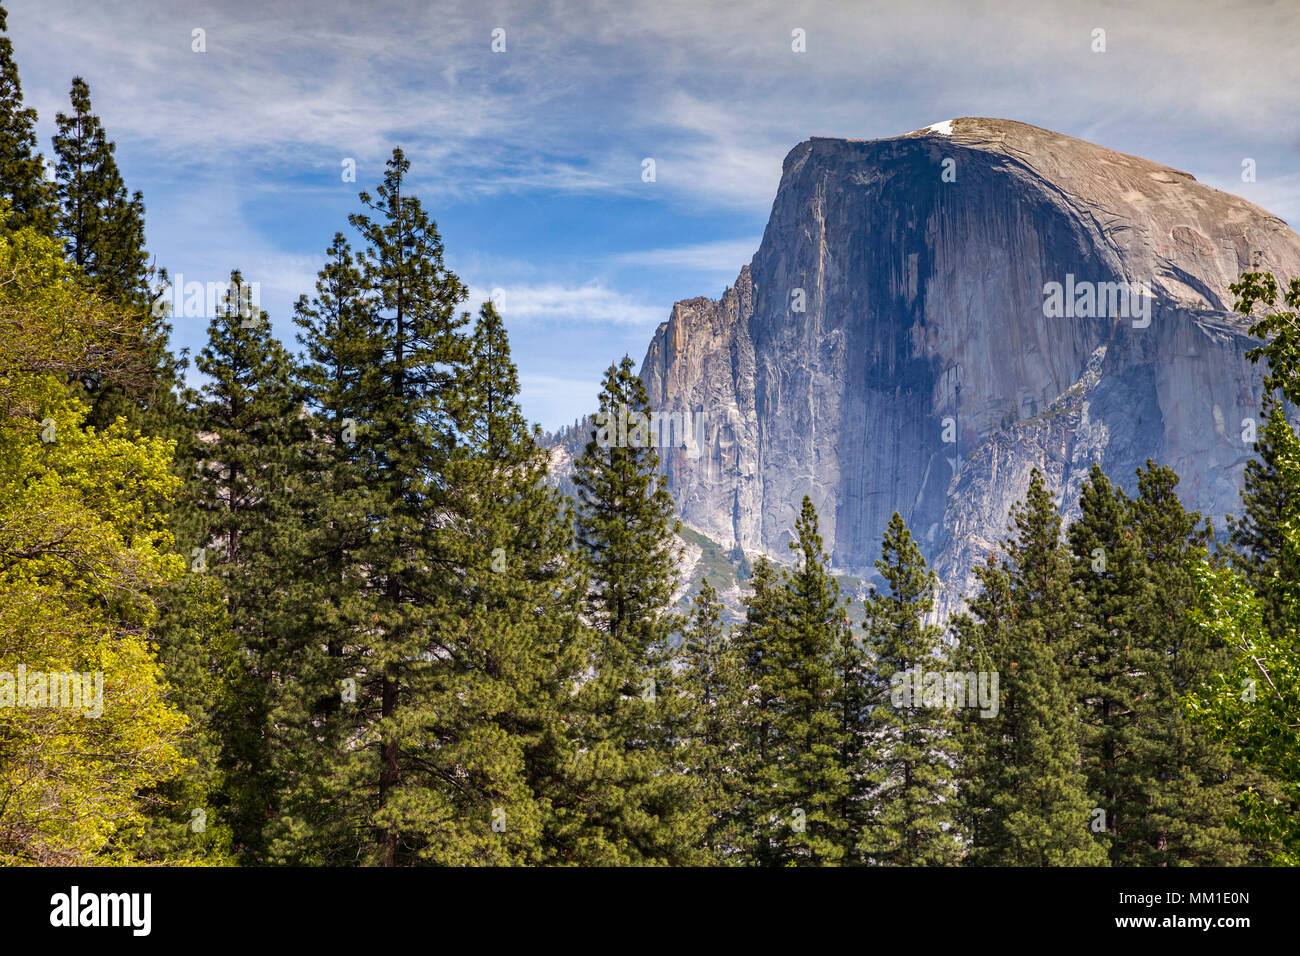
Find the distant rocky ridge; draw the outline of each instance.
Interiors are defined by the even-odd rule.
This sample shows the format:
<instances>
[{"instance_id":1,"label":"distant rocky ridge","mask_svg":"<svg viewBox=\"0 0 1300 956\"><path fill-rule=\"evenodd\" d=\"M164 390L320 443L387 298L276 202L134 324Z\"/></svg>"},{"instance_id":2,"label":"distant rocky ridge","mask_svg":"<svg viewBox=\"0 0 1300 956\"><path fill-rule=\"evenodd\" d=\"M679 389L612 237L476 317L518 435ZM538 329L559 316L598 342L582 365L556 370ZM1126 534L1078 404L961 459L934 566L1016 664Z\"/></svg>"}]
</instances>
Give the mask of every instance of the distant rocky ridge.
<instances>
[{"instance_id":1,"label":"distant rocky ridge","mask_svg":"<svg viewBox=\"0 0 1300 956\"><path fill-rule=\"evenodd\" d=\"M1263 370L1244 357L1253 345L1227 286L1251 268L1300 276L1300 237L1282 221L1243 199L1203 186L1187 173L1032 126L1004 120L965 118L875 142L813 138L790 151L761 247L722 298L679 301L654 335L640 371L654 409L705 415L703 448L663 449L664 469L682 521L727 551L786 559L801 498L811 495L834 566L846 574L871 579L883 529L895 509L905 518L943 581L942 611L952 611L973 583L971 571L1004 537L1009 507L1025 493L1032 468L1040 468L1072 517L1080 485L1094 460L1129 491L1148 457L1177 470L1184 503L1217 521L1238 510L1243 467L1253 452L1244 421L1257 420ZM552 455L560 481L587 437L582 427L559 436ZM1052 282L1068 294L1045 306L1045 288ZM1124 289L1150 292L1125 301Z\"/></svg>"}]
</instances>

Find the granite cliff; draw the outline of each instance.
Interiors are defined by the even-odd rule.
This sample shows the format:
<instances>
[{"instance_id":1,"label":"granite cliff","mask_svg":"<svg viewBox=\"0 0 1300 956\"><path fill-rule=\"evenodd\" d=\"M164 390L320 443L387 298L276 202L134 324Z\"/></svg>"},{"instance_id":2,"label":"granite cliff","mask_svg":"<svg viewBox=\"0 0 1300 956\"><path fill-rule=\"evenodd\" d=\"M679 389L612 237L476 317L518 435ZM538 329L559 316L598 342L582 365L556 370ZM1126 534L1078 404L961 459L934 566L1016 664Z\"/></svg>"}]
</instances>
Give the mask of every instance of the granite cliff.
<instances>
[{"instance_id":1,"label":"granite cliff","mask_svg":"<svg viewBox=\"0 0 1300 956\"><path fill-rule=\"evenodd\" d=\"M833 564L847 574L871 578L881 533L896 509L914 531L945 585L943 610L956 607L974 564L995 548L1035 466L1044 472L1069 516L1092 461L1132 491L1135 469L1149 458L1178 470L1184 503L1217 521L1236 510L1243 466L1252 454L1246 419L1257 419L1262 370L1247 361L1246 322L1233 314L1229 284L1252 268L1300 276L1300 237L1276 217L1238 197L1202 185L1186 173L1023 123L965 117L895 138L871 141L811 139L790 151L761 246L722 298L679 301L653 337L641 369L653 409L704 416L702 446L664 448L664 466L682 521L725 548L786 558L801 498L813 497Z\"/></svg>"}]
</instances>

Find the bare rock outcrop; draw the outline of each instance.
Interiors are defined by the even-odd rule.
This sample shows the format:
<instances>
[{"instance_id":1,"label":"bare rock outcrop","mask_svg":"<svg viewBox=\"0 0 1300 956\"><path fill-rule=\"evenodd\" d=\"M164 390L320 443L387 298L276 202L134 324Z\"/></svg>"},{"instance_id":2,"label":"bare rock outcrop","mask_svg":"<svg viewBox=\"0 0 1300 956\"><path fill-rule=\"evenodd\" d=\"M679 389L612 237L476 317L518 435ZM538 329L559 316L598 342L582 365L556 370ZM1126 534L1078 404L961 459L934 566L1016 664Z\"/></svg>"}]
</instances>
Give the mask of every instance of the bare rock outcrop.
<instances>
[{"instance_id":1,"label":"bare rock outcrop","mask_svg":"<svg viewBox=\"0 0 1300 956\"><path fill-rule=\"evenodd\" d=\"M942 576L948 611L970 584L970 569L1004 536L1009 507L1025 493L1031 468L1042 469L1069 512L1093 460L1131 491L1135 470L1149 458L1178 470L1184 503L1217 520L1237 510L1242 471L1253 450L1243 434L1258 412L1262 371L1244 357L1253 345L1228 288L1245 270L1264 269L1286 278L1300 275L1300 238L1283 221L1240 198L1202 185L1187 173L1042 129L1006 120L963 118L895 138L872 141L813 139L790 151L761 246L723 298L680 301L652 339L641 370L654 409L704 416L700 446L663 448L664 468L683 521L724 546L786 557L802 495L812 496L834 564L848 574L871 577L881 535L893 511L900 511Z\"/></svg>"}]
</instances>

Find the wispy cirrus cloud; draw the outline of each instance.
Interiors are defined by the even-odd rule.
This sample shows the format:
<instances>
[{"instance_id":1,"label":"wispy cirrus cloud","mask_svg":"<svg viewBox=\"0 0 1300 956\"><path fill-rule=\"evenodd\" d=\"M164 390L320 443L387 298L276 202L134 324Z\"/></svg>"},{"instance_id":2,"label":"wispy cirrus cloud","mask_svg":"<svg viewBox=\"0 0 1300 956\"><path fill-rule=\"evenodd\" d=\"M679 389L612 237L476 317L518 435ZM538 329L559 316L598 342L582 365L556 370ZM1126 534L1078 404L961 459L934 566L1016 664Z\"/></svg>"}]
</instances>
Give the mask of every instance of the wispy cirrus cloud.
<instances>
[{"instance_id":1,"label":"wispy cirrus cloud","mask_svg":"<svg viewBox=\"0 0 1300 956\"><path fill-rule=\"evenodd\" d=\"M568 286L557 283L533 285L509 285L490 288L471 288L469 301L475 303L491 299L502 313L516 323L607 324L654 326L666 318L667 312L664 303L650 303L593 281L580 286Z\"/></svg>"},{"instance_id":2,"label":"wispy cirrus cloud","mask_svg":"<svg viewBox=\"0 0 1300 956\"><path fill-rule=\"evenodd\" d=\"M45 144L74 73L86 76L131 186L146 193L150 247L172 270L219 274L232 265L267 272L264 289L278 333L290 332L289 309L330 236L356 207L355 192L374 185L394 144L412 159L411 185L450 230L449 256L467 262L467 278L514 294L505 312L512 329L548 328L516 356L528 375L563 377L573 354L587 350L643 352L646 327L665 318L671 302L729 280L754 251L733 238L760 232L789 149L813 135L874 139L966 114L1026 121L1185 169L1204 181L1246 197L1293 223L1300 222L1300 118L1292 108L1300 67L1292 49L1300 24L1297 4L1256 0L1202 4L1116 0L938 0L925 4L752 0L724 5L682 0L633 5L606 0L280 0L100 0L5 0L27 100L39 110ZM1258 182L1240 182L1240 161L1257 160ZM357 183L340 181L340 161L357 160ZM206 53L191 51L194 29L205 29ZM645 157L656 160L655 182L640 178ZM791 49L794 29L803 30L806 53ZM491 50L497 28L505 30L505 53ZM1106 52L1094 52L1094 30L1105 30Z\"/></svg>"},{"instance_id":3,"label":"wispy cirrus cloud","mask_svg":"<svg viewBox=\"0 0 1300 956\"><path fill-rule=\"evenodd\" d=\"M677 269L733 274L750 261L757 249L761 237L756 236L748 239L721 240L670 247L622 252L610 258L616 264L643 267L669 267Z\"/></svg>"},{"instance_id":4,"label":"wispy cirrus cloud","mask_svg":"<svg viewBox=\"0 0 1300 956\"><path fill-rule=\"evenodd\" d=\"M61 106L69 68L87 74L117 135L143 142L160 163L183 166L240 155L249 168L340 154L379 159L395 141L407 141L433 172L421 172L435 188L469 192L497 189L621 190L634 187L639 159L652 155L660 162L660 192L721 207L769 203L782 155L809 134L868 136L904 132L929 115L1005 115L1073 132L1117 132L1141 119L1144 132L1127 131L1133 141L1211 131L1255 141L1295 139L1291 97L1300 73L1288 48L1300 20L1293 4L1244 2L1211 7L1115 2L1088 5L951 0L916 9L895 5L752 3L738 5L570 3L427 4L344 0L281 3L105 2L89 6L69 0L11 1L13 29L41 76L34 100L45 116ZM492 30L506 29L506 53L491 52ZM206 53L191 52L193 29L205 29ZM1107 30L1107 52L1092 51L1094 29ZM792 51L790 31L806 33L806 53ZM1086 96L1059 95L1086 85Z\"/></svg>"}]
</instances>

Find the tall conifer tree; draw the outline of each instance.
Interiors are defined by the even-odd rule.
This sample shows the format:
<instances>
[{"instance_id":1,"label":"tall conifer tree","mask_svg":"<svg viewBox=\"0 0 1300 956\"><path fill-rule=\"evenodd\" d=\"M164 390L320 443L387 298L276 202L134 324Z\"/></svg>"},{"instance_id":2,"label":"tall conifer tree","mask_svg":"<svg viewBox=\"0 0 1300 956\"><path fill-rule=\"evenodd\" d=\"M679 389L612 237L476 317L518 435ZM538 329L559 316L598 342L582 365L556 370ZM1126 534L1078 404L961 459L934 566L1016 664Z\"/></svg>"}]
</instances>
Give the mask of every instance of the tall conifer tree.
<instances>
[{"instance_id":1,"label":"tall conifer tree","mask_svg":"<svg viewBox=\"0 0 1300 956\"><path fill-rule=\"evenodd\" d=\"M144 230L144 207L142 193L129 194L116 163L115 146L107 137L99 117L92 112L89 87L81 77L75 77L70 91L71 113L56 113L57 131L53 139L56 158L55 191L59 203L57 234L65 239L67 254L111 300L142 307L149 298Z\"/></svg>"},{"instance_id":2,"label":"tall conifer tree","mask_svg":"<svg viewBox=\"0 0 1300 956\"><path fill-rule=\"evenodd\" d=\"M313 297L301 296L294 309L304 356L297 372L308 414L307 434L290 448L289 473L283 492L294 515L297 534L285 534L277 544L296 571L286 582L277 620L284 680L270 717L276 727L276 745L269 754L280 787L267 852L272 861L292 864L342 865L364 860L373 808L349 746L367 731L355 717L358 682L364 670L362 654L379 607L362 555L370 538L372 516L382 513L383 505L371 492L364 469L364 408L379 383L381 349L364 306L363 279L344 236L336 234L328 249Z\"/></svg>"},{"instance_id":3,"label":"tall conifer tree","mask_svg":"<svg viewBox=\"0 0 1300 956\"><path fill-rule=\"evenodd\" d=\"M741 817L737 811L743 785L737 764L742 757L738 708L742 701L740 664L737 645L731 641L722 623L722 608L716 589L705 579L693 602L681 649L682 685L688 700L684 733L685 745L684 770L691 778L706 815L704 848L713 862L727 864L736 862L742 843Z\"/></svg>"},{"instance_id":4,"label":"tall conifer tree","mask_svg":"<svg viewBox=\"0 0 1300 956\"><path fill-rule=\"evenodd\" d=\"M584 663L585 633L580 617L583 580L573 565L570 522L557 492L545 483L549 459L518 406L518 380L502 319L490 302L481 307L470 341L468 363L460 384L457 420L460 439L445 472L446 501L439 552L454 570L453 587L435 608L444 662L430 701L441 748L425 759L459 784L452 790L456 815L438 835L438 862L537 863L580 854L580 847L563 842L575 809L569 777L574 753L566 723Z\"/></svg>"},{"instance_id":5,"label":"tall conifer tree","mask_svg":"<svg viewBox=\"0 0 1300 956\"><path fill-rule=\"evenodd\" d=\"M842 731L835 705L840 686L835 667L847 626L844 602L831 575L811 498L804 496L791 547L796 559L794 567L783 570L776 621L765 653L769 656L768 692L776 702L767 761L759 778L765 782L776 832L774 865L823 865L840 863L844 856L844 821L840 815L848 774L840 762Z\"/></svg>"},{"instance_id":6,"label":"tall conifer tree","mask_svg":"<svg viewBox=\"0 0 1300 956\"><path fill-rule=\"evenodd\" d=\"M202 523L198 538L183 543L191 573L213 574L222 581L230 623L243 654L225 720L229 729L223 760L228 775L230 807L224 812L231 820L237 850L246 861L262 859L265 823L273 808L277 786L269 750L271 738L270 711L278 693L282 646L277 620L286 581L297 572L280 542L295 522L284 491L294 445L302 439L299 393L294 383L291 358L272 335L268 316L247 301L240 272L234 271L220 312L209 321L209 341L198 357L198 367L207 377L195 410L200 430L195 496Z\"/></svg>"},{"instance_id":7,"label":"tall conifer tree","mask_svg":"<svg viewBox=\"0 0 1300 956\"><path fill-rule=\"evenodd\" d=\"M1135 863L1152 840L1150 808L1157 788L1155 739L1161 718L1161 686L1167 676L1162 628L1158 634L1145 624L1157 595L1143 556L1140 538L1134 534L1130 501L1121 489L1114 486L1096 463L1082 489L1079 518L1067 531L1073 558L1073 578L1086 610L1080 635L1076 692L1083 723L1082 757L1089 791L1105 814L1110 860L1114 864Z\"/></svg>"},{"instance_id":8,"label":"tall conifer tree","mask_svg":"<svg viewBox=\"0 0 1300 956\"><path fill-rule=\"evenodd\" d=\"M194 424L179 398L187 362L172 355L167 346L172 327L166 322L166 273L150 268L145 247L144 201L141 192L128 193L116 160L114 143L109 140L99 117L92 110L89 87L81 77L75 77L70 90L71 112L56 114L54 182L51 187L56 202L54 231L65 240L65 254L81 269L101 296L147 316L135 345L151 372L149 379L129 387L103 380L93 369L77 379L93 408L88 424L103 428L120 415L144 432L177 441L179 455L193 455Z\"/></svg>"},{"instance_id":9,"label":"tall conifer tree","mask_svg":"<svg viewBox=\"0 0 1300 956\"><path fill-rule=\"evenodd\" d=\"M998 675L997 713L968 708L961 713L962 769L961 796L970 844L966 860L971 864L1013 866L1105 865L1106 849L1093 834L1093 802L1087 795L1079 748L1080 726L1071 671L1076 655L1080 603L1071 579L1070 555L1061 540L1061 518L1040 472L1034 470L1025 500L1012 511L1012 537L1002 543L1003 556L993 555L975 570L981 592L970 601L970 613L954 621L963 673Z\"/></svg>"},{"instance_id":10,"label":"tall conifer tree","mask_svg":"<svg viewBox=\"0 0 1300 956\"><path fill-rule=\"evenodd\" d=\"M868 827L859 837L858 848L867 862L888 865L948 865L959 859L961 847L957 831L956 768L958 757L955 717L945 698L948 650L939 627L929 621L937 583L899 514L893 515L882 542L882 557L875 563L889 590L871 590L865 624L871 706L871 734L864 755L868 770L879 777L873 795L877 807Z\"/></svg>"},{"instance_id":11,"label":"tall conifer tree","mask_svg":"<svg viewBox=\"0 0 1300 956\"><path fill-rule=\"evenodd\" d=\"M582 764L597 795L590 805L595 860L610 863L680 863L695 860L703 819L686 780L671 772L679 696L672 692L671 637L677 622L669 610L678 571L671 500L659 472L659 458L648 424L649 409L645 391L629 356L607 371L600 396L596 430L575 465L577 546L590 578L585 615L595 632L591 678L582 688L587 707Z\"/></svg>"},{"instance_id":12,"label":"tall conifer tree","mask_svg":"<svg viewBox=\"0 0 1300 956\"><path fill-rule=\"evenodd\" d=\"M375 193L360 193L367 211L348 217L366 244L358 259L371 335L378 342L377 372L361 401L358 418L363 476L378 503L362 559L379 605L364 654L364 676L357 693L357 715L370 730L364 757L373 759L368 785L357 787L372 798L375 847L364 858L388 867L438 856L437 832L455 812L444 778L423 757L431 742L431 704L445 670L448 635L441 633L437 602L449 592L454 569L439 551L441 514L447 503L441 475L456 443L457 386L467 361L465 286L444 264L444 245L436 226L406 184L411 163L395 148Z\"/></svg>"},{"instance_id":13,"label":"tall conifer tree","mask_svg":"<svg viewBox=\"0 0 1300 956\"><path fill-rule=\"evenodd\" d=\"M1186 511L1175 493L1179 479L1171 469L1150 462L1138 472L1138 496L1131 503L1132 530L1140 545L1151 585L1152 601L1142 609L1141 625L1154 649L1160 652L1160 665L1144 677L1156 715L1148 742L1154 786L1151 802L1143 823L1148 836L1128 862L1144 865L1241 865L1249 860L1249 846L1229 825L1238 792L1247 782L1222 742L1194 730L1181 699L1230 665L1227 648L1193 620L1201 604L1193 571L1213 536L1211 527L1200 527L1200 513Z\"/></svg>"},{"instance_id":14,"label":"tall conifer tree","mask_svg":"<svg viewBox=\"0 0 1300 956\"><path fill-rule=\"evenodd\" d=\"M865 862L858 845L871 826L877 810L875 795L882 782L881 768L873 762L872 737L875 730L872 719L875 702L872 675L873 663L861 634L848 625L841 630L834 664L837 686L833 707L839 726L839 745L837 759L845 777L837 813L842 825L841 838L844 851L841 864L856 865Z\"/></svg>"},{"instance_id":15,"label":"tall conifer tree","mask_svg":"<svg viewBox=\"0 0 1300 956\"><path fill-rule=\"evenodd\" d=\"M736 807L740 861L747 865L768 866L775 864L785 833L786 821L780 820L768 767L777 760L774 737L779 704L775 682L775 645L782 618L781 578L765 555L756 561L750 580L750 592L745 599L745 619L735 632L736 655L740 673L739 684L740 704L737 715L735 766L740 785Z\"/></svg>"},{"instance_id":16,"label":"tall conifer tree","mask_svg":"<svg viewBox=\"0 0 1300 956\"><path fill-rule=\"evenodd\" d=\"M11 211L5 222L5 229L14 231L28 226L43 234L50 234L54 228L54 211L52 190L45 176L44 161L37 148L36 111L23 105L22 91L12 43L8 35L0 35L0 199L8 200ZM0 34L7 30L7 12L0 6Z\"/></svg>"}]
</instances>

